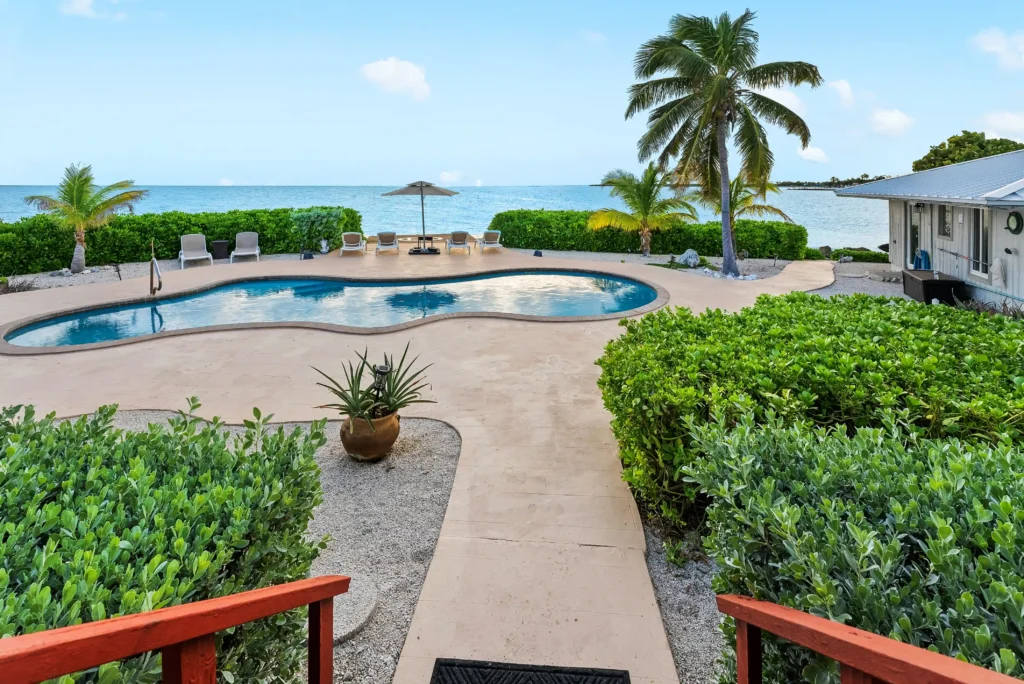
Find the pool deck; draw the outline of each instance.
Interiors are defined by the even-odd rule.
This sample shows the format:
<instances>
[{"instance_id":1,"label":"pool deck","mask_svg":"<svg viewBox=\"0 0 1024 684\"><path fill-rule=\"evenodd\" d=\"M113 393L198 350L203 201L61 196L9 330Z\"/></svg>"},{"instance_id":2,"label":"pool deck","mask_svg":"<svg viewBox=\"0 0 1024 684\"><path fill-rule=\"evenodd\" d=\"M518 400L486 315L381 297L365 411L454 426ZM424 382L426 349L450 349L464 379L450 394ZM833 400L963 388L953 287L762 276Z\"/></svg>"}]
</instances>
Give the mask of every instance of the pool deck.
<instances>
[{"instance_id":1,"label":"pool deck","mask_svg":"<svg viewBox=\"0 0 1024 684\"><path fill-rule=\"evenodd\" d=\"M238 423L256 406L282 421L304 421L327 415L314 407L326 399L311 365L331 372L369 345L372 355L400 351L408 340L430 368L431 395L438 403L418 406L409 413L449 421L463 439L456 477L439 539L394 678L399 684L428 682L435 657L626 669L635 684L676 683L677 675L644 559L644 536L635 502L622 479L616 448L595 382L600 372L593 362L620 330L616 321L545 322L487 318L446 318L419 327L368 336L304 328L235 329L149 340L122 346L60 354L0 356L0 405L35 403L38 410L74 416L106 403L118 403L122 409L182 409L192 394L203 400L200 414ZM759 294L818 289L834 281L830 262L795 262L773 279L732 282L641 265L537 258L507 252L481 255L326 257L308 261L268 261L165 272L163 296L231 278L302 274L381 278L450 276L490 269L530 267L588 269L656 282L669 295L669 306L734 310L752 304ZM0 326L31 316L145 296L147 279L125 281L0 296Z\"/></svg>"}]
</instances>

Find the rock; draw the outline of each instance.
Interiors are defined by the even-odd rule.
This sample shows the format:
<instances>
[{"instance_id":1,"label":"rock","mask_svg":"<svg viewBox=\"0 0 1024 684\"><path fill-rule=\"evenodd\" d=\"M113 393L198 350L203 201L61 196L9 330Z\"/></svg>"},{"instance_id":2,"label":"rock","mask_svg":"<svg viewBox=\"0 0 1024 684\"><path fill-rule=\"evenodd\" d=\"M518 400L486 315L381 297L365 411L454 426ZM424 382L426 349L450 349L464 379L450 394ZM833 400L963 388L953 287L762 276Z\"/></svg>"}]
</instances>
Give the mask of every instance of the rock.
<instances>
[{"instance_id":1,"label":"rock","mask_svg":"<svg viewBox=\"0 0 1024 684\"><path fill-rule=\"evenodd\" d=\"M853 257L851 256L844 256L839 258L839 263L852 263L853 261Z\"/></svg>"},{"instance_id":2,"label":"rock","mask_svg":"<svg viewBox=\"0 0 1024 684\"><path fill-rule=\"evenodd\" d=\"M542 257L542 251L540 250L535 250L533 254L533 256L538 257Z\"/></svg>"},{"instance_id":3,"label":"rock","mask_svg":"<svg viewBox=\"0 0 1024 684\"><path fill-rule=\"evenodd\" d=\"M692 249L688 249L678 258L678 262L689 268L695 268L699 266L700 262L700 258L697 252Z\"/></svg>"},{"instance_id":4,"label":"rock","mask_svg":"<svg viewBox=\"0 0 1024 684\"><path fill-rule=\"evenodd\" d=\"M741 276L740 279L743 280L751 281L759 279L757 278L759 277L755 274L747 274L749 275Z\"/></svg>"},{"instance_id":5,"label":"rock","mask_svg":"<svg viewBox=\"0 0 1024 684\"><path fill-rule=\"evenodd\" d=\"M81 272L83 274L88 274L92 273L92 270L90 269L86 269Z\"/></svg>"},{"instance_id":6,"label":"rock","mask_svg":"<svg viewBox=\"0 0 1024 684\"><path fill-rule=\"evenodd\" d=\"M826 260L831 257L832 252L832 248L826 245L818 248L819 251Z\"/></svg>"}]
</instances>

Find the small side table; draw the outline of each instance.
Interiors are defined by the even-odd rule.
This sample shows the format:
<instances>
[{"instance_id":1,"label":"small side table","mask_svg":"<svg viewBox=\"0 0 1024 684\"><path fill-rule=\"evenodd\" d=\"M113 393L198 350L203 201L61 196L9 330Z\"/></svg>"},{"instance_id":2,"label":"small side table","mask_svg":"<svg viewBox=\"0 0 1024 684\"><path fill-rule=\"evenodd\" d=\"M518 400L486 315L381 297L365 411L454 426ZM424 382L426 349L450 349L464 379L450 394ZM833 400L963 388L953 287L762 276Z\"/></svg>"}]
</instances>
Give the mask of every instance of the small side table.
<instances>
[{"instance_id":1,"label":"small side table","mask_svg":"<svg viewBox=\"0 0 1024 684\"><path fill-rule=\"evenodd\" d=\"M229 248L230 244L230 240L215 240L211 242L211 254L215 260L228 259L230 255Z\"/></svg>"}]
</instances>

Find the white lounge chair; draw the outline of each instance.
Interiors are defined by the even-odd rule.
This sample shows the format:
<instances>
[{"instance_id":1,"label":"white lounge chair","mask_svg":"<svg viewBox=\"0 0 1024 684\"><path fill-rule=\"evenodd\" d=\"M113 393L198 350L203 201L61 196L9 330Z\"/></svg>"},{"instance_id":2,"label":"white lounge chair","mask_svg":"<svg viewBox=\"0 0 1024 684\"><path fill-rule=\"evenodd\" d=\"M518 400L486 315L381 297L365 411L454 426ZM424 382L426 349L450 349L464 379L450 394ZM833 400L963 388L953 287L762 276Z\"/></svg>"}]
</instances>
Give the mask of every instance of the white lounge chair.
<instances>
[{"instance_id":1,"label":"white lounge chair","mask_svg":"<svg viewBox=\"0 0 1024 684\"><path fill-rule=\"evenodd\" d=\"M258 262L260 259L260 250L258 242L258 233L254 232L242 232L235 235L235 248L231 253L229 259L229 263L233 263L234 258L245 256L255 256Z\"/></svg>"},{"instance_id":2,"label":"white lounge chair","mask_svg":"<svg viewBox=\"0 0 1024 684\"><path fill-rule=\"evenodd\" d=\"M201 260L209 260L210 264L213 265L213 256L207 251L205 234L187 234L181 236L180 241L181 247L179 254L180 267L184 269L186 261Z\"/></svg>"},{"instance_id":3,"label":"white lounge chair","mask_svg":"<svg viewBox=\"0 0 1024 684\"><path fill-rule=\"evenodd\" d=\"M397 237L395 232L383 232L378 233L375 254L379 254L386 251L393 251L396 255L400 253Z\"/></svg>"},{"instance_id":4,"label":"white lounge chair","mask_svg":"<svg viewBox=\"0 0 1024 684\"><path fill-rule=\"evenodd\" d=\"M340 252L341 257L347 252L358 252L365 255L366 242L362 234L357 232L345 232L343 235L343 243Z\"/></svg>"},{"instance_id":5,"label":"white lounge chair","mask_svg":"<svg viewBox=\"0 0 1024 684\"><path fill-rule=\"evenodd\" d=\"M447 241L447 250L449 254L454 249L464 249L467 253L471 253L471 247L468 241L469 235L467 231L453 231Z\"/></svg>"},{"instance_id":6,"label":"white lounge chair","mask_svg":"<svg viewBox=\"0 0 1024 684\"><path fill-rule=\"evenodd\" d=\"M502 252L503 247L500 243L500 239L501 231L489 230L484 232L482 240L479 246L479 250L482 254L487 248L495 248Z\"/></svg>"}]
</instances>

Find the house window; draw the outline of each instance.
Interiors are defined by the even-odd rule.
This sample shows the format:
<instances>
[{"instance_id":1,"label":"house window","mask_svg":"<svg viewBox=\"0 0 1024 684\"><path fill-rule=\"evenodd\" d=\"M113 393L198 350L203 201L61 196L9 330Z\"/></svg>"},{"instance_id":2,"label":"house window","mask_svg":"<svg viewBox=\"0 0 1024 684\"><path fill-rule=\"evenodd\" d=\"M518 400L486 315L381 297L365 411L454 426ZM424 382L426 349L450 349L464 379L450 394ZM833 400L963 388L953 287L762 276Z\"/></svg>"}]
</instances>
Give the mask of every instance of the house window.
<instances>
[{"instance_id":1,"label":"house window","mask_svg":"<svg viewBox=\"0 0 1024 684\"><path fill-rule=\"evenodd\" d=\"M947 239L952 239L953 231L953 218L954 210L953 206L937 205L937 236Z\"/></svg>"},{"instance_id":2,"label":"house window","mask_svg":"<svg viewBox=\"0 0 1024 684\"><path fill-rule=\"evenodd\" d=\"M970 244L971 274L987 277L989 273L990 249L990 218L987 210L975 209L972 212L971 239Z\"/></svg>"}]
</instances>

